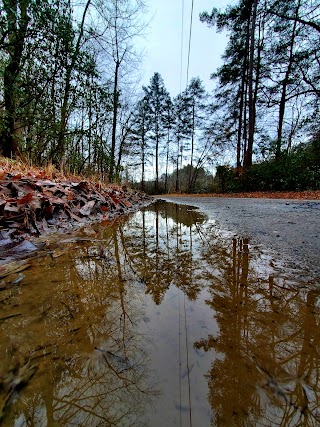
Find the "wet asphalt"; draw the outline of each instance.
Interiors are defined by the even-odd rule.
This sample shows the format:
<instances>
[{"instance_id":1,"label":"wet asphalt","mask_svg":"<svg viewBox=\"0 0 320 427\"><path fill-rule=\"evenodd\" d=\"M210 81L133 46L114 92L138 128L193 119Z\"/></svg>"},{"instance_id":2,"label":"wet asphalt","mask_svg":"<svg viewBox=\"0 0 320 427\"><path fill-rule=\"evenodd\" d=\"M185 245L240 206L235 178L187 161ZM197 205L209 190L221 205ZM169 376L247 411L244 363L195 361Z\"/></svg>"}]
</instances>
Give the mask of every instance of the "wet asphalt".
<instances>
[{"instance_id":1,"label":"wet asphalt","mask_svg":"<svg viewBox=\"0 0 320 427\"><path fill-rule=\"evenodd\" d=\"M320 278L320 201L276 199L232 198L157 196L156 198L176 203L194 206L207 215L211 220L215 220L217 227L241 237L248 237L252 244L259 245L276 253L280 256L290 261L295 267L304 269L313 277Z\"/></svg>"}]
</instances>

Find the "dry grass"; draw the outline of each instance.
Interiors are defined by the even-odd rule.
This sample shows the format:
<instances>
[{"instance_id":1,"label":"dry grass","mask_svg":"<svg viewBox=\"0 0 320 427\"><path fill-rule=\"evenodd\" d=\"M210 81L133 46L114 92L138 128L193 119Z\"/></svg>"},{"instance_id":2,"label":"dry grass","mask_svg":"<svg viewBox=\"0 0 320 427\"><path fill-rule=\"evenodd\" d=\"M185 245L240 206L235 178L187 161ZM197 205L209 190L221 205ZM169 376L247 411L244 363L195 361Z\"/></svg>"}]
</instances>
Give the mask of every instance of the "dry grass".
<instances>
[{"instance_id":1,"label":"dry grass","mask_svg":"<svg viewBox=\"0 0 320 427\"><path fill-rule=\"evenodd\" d=\"M11 159L0 156L0 179L3 179L6 174L8 173L12 175L17 176L40 179L47 179L59 181L71 181L78 182L84 180L97 185L101 188L108 186L106 182L102 181L100 177L96 174L89 177L76 175L69 173L64 173L60 171L50 162L44 167L39 167L29 164L21 159Z\"/></svg>"},{"instance_id":2,"label":"dry grass","mask_svg":"<svg viewBox=\"0 0 320 427\"><path fill-rule=\"evenodd\" d=\"M9 173L13 175L22 174L20 175L31 176L37 177L35 176L41 175L45 176L49 178L60 177L64 176L50 163L43 168L33 166L20 159L11 159L0 156L0 169L4 172Z\"/></svg>"}]
</instances>

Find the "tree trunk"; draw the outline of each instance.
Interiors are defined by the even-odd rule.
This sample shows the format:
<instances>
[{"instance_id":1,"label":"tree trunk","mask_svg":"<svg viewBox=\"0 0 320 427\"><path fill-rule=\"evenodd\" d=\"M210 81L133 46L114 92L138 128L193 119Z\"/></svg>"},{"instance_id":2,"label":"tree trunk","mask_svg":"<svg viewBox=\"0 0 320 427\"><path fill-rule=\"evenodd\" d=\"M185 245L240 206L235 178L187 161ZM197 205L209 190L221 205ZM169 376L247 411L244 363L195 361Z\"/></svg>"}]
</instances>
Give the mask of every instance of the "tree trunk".
<instances>
[{"instance_id":1,"label":"tree trunk","mask_svg":"<svg viewBox=\"0 0 320 427\"><path fill-rule=\"evenodd\" d=\"M69 115L69 109L68 107L71 88L71 76L75 66L76 62L80 49L80 45L84 30L85 18L91 2L91 0L88 0L85 7L82 17L81 25L80 30L74 52L72 56L70 65L66 69L66 74L63 101L60 114L60 126L57 147L52 154L53 161L56 166L59 166L65 152L65 137Z\"/></svg>"},{"instance_id":2,"label":"tree trunk","mask_svg":"<svg viewBox=\"0 0 320 427\"><path fill-rule=\"evenodd\" d=\"M178 135L177 144L177 151L176 168L176 182L175 189L177 193L179 190L179 160L180 144L180 140Z\"/></svg>"},{"instance_id":3,"label":"tree trunk","mask_svg":"<svg viewBox=\"0 0 320 427\"><path fill-rule=\"evenodd\" d=\"M165 193L169 192L168 191L168 175L169 159L169 155L170 137L170 130L168 126L167 140L166 155L166 161L165 178Z\"/></svg>"},{"instance_id":4,"label":"tree trunk","mask_svg":"<svg viewBox=\"0 0 320 427\"><path fill-rule=\"evenodd\" d=\"M141 181L141 191L144 191L145 189L145 184L144 186L145 180L145 138L144 127L144 123L143 125L142 142L142 156L141 160L142 164Z\"/></svg>"},{"instance_id":5,"label":"tree trunk","mask_svg":"<svg viewBox=\"0 0 320 427\"><path fill-rule=\"evenodd\" d=\"M253 0L252 9L251 25L250 36L250 45L249 68L248 80L249 88L249 125L248 144L247 149L245 155L244 164L244 168L249 168L252 164L252 159L254 138L255 124L255 105L254 101L253 80L254 62L255 44L255 35L256 21L258 0Z\"/></svg>"},{"instance_id":6,"label":"tree trunk","mask_svg":"<svg viewBox=\"0 0 320 427\"><path fill-rule=\"evenodd\" d=\"M118 89L118 82L119 74L120 62L117 58L114 77L113 101L113 110L112 131L112 135L110 155L109 181L112 182L114 179L115 155L116 140L117 126L118 102L119 98Z\"/></svg>"},{"instance_id":7,"label":"tree trunk","mask_svg":"<svg viewBox=\"0 0 320 427\"><path fill-rule=\"evenodd\" d=\"M158 117L156 117L156 157L156 173L155 190L155 194L158 194L159 190L159 130Z\"/></svg>"},{"instance_id":8,"label":"tree trunk","mask_svg":"<svg viewBox=\"0 0 320 427\"><path fill-rule=\"evenodd\" d=\"M17 81L20 72L21 62L24 45L29 19L27 10L30 0L21 0L18 2L15 0L7 0L3 2L3 7L7 15L8 24L9 44L6 50L8 54L8 61L4 71L4 86L3 90L4 94L4 125L1 133L2 151L3 156L8 157L13 157L18 154L18 142L15 133L15 127L17 111L17 105L16 101L17 97L16 90ZM20 5L20 17L17 9Z\"/></svg>"},{"instance_id":9,"label":"tree trunk","mask_svg":"<svg viewBox=\"0 0 320 427\"><path fill-rule=\"evenodd\" d=\"M246 126L246 118L244 115L244 108L246 101L246 81L248 61L248 56L250 36L250 30L249 32L250 24L250 19L248 19L248 25L247 30L245 47L243 65L241 83L240 93L239 118L238 124L237 145L237 173L240 174L241 164L242 138L243 132L243 125Z\"/></svg>"},{"instance_id":10,"label":"tree trunk","mask_svg":"<svg viewBox=\"0 0 320 427\"><path fill-rule=\"evenodd\" d=\"M195 123L195 107L193 104L192 109L192 126L191 145L191 150L190 165L190 169L188 183L188 193L192 193L193 191L193 184L192 186L193 180L193 165L194 147L194 143Z\"/></svg>"},{"instance_id":11,"label":"tree trunk","mask_svg":"<svg viewBox=\"0 0 320 427\"><path fill-rule=\"evenodd\" d=\"M278 162L281 158L282 138L284 117L285 113L286 99L286 95L293 63L294 55L293 51L295 39L295 34L297 25L297 21L295 19L291 35L290 44L290 49L288 66L286 71L285 76L282 82L282 86L281 97L279 107L279 114L277 136L277 140L275 158ZM298 16L298 12L300 5L300 1L296 12L296 16Z\"/></svg>"}]
</instances>

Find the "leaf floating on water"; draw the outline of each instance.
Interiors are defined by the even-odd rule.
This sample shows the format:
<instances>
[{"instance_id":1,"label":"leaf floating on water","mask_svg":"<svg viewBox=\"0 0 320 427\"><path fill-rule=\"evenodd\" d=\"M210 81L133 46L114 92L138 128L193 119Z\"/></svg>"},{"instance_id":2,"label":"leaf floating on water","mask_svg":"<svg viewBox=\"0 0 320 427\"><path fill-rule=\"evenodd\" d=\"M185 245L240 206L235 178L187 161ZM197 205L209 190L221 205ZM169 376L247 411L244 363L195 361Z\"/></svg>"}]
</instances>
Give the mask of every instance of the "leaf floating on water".
<instances>
[{"instance_id":1,"label":"leaf floating on water","mask_svg":"<svg viewBox=\"0 0 320 427\"><path fill-rule=\"evenodd\" d=\"M30 267L31 266L30 262L29 262L25 260L20 260L22 261L14 261L7 264L1 265L0 266L0 278L3 278L13 273L16 273L24 270Z\"/></svg>"},{"instance_id":2,"label":"leaf floating on water","mask_svg":"<svg viewBox=\"0 0 320 427\"><path fill-rule=\"evenodd\" d=\"M63 250L57 250L55 251L51 254L52 258L57 258L61 256L67 252L67 249Z\"/></svg>"},{"instance_id":3,"label":"leaf floating on water","mask_svg":"<svg viewBox=\"0 0 320 427\"><path fill-rule=\"evenodd\" d=\"M89 227L84 227L82 231L83 231L83 233L87 236L96 236L97 233L91 228Z\"/></svg>"},{"instance_id":4,"label":"leaf floating on water","mask_svg":"<svg viewBox=\"0 0 320 427\"><path fill-rule=\"evenodd\" d=\"M17 284L21 282L25 277L25 275L23 274L19 274L17 278L11 283L13 284Z\"/></svg>"}]
</instances>

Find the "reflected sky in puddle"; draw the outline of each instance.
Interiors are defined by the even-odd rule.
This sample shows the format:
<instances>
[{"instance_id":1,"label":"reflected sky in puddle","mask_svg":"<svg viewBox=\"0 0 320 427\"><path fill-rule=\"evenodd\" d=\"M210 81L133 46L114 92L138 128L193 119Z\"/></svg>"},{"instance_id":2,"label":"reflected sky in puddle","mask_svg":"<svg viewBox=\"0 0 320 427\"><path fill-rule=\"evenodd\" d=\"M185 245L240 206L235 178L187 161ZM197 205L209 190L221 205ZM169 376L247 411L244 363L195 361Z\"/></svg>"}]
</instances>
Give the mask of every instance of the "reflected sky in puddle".
<instances>
[{"instance_id":1,"label":"reflected sky in puddle","mask_svg":"<svg viewBox=\"0 0 320 427\"><path fill-rule=\"evenodd\" d=\"M319 292L312 280L265 250L252 247L246 238L232 236L220 229L216 223L192 208L159 201L111 227L96 226L92 241L70 241L46 257L34 261L31 268L2 280L0 328L0 419L3 426L216 426L269 426L320 425L319 401Z\"/></svg>"}]
</instances>

